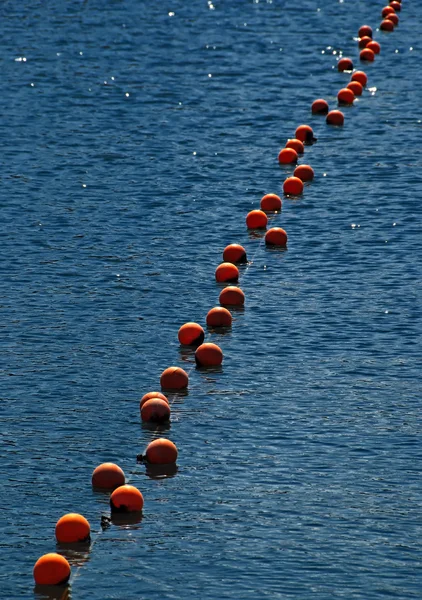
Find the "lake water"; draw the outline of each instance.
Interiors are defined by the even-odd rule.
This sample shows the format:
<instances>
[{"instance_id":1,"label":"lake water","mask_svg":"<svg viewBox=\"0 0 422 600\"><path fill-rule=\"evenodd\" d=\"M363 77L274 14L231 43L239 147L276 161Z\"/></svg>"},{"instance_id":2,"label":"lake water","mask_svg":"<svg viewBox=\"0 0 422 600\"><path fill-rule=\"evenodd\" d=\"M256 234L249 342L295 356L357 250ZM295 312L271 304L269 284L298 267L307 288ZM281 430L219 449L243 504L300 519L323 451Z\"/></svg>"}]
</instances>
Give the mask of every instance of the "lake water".
<instances>
[{"instance_id":1,"label":"lake water","mask_svg":"<svg viewBox=\"0 0 422 600\"><path fill-rule=\"evenodd\" d=\"M2 490L0 598L61 598L34 591L32 567L40 555L56 550L53 526L65 512L80 512L90 520L94 539L89 552L72 555L71 597L75 600L194 599L409 599L421 597L421 473L420 212L422 186L421 87L422 14L419 3L403 0L399 26L393 34L374 34L383 47L374 64L365 65L369 90L345 112L344 128L328 128L323 117L311 117L310 104L322 96L336 109L336 93L350 78L335 68L340 53L359 63L355 37L361 24L379 25L382 2L204 0L153 2L138 0L2 1L0 7L2 116L1 123L1 282L2 330L1 443ZM221 292L213 277L225 245L243 243L252 262L241 268L246 309L235 312L231 331L207 336L222 347L225 356L222 369L198 371L191 352L179 347L176 330L187 320L203 322ZM302 122L311 124L318 139L300 162L311 164L317 175L299 199L284 199L282 214L270 219L289 233L288 251L266 250L262 237L246 231L245 216L266 192L282 193L282 182L293 169L278 166L277 153ZM103 461L117 462L146 498L142 522L100 528L101 515L108 515L108 496L92 492L90 481L93 468ZM139 398L159 385L160 371L175 363L190 371L189 393L173 397L171 427L161 433L140 425ZM151 478L135 458L158 433L172 439L179 448L178 471L172 478Z\"/></svg>"}]
</instances>

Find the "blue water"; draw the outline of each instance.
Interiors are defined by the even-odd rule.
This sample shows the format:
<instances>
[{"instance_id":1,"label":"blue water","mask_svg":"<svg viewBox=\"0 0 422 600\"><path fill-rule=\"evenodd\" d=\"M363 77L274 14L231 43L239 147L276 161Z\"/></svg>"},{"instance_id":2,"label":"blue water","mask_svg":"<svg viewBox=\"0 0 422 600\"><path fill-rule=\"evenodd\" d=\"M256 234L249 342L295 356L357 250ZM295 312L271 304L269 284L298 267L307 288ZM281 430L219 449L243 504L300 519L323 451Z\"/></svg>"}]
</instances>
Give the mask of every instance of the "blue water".
<instances>
[{"instance_id":1,"label":"blue water","mask_svg":"<svg viewBox=\"0 0 422 600\"><path fill-rule=\"evenodd\" d=\"M355 37L360 24L378 25L383 2L215 0L157 2L97 0L54 2L4 0L0 5L1 123L1 398L1 598L61 598L34 591L32 568L39 555L56 550L54 524L66 512L81 512L90 520L94 540L89 552L72 555L72 599L265 599L408 599L421 597L421 431L420 210L422 186L421 89L422 14L418 2L404 1L399 26L393 34L375 34L383 49L374 63L366 66L369 90L345 112L345 127L328 129L323 118L310 116L311 101L322 96L336 109L336 93L350 78L335 69L340 52L359 63ZM187 320L203 321L221 291L213 276L226 243L245 244L251 263L241 270L246 309L234 312L232 331L208 336L225 351L222 370L197 371L191 351L180 350L176 331ZM287 229L288 251L267 251L260 237L246 231L244 218L266 192L282 193L282 181L293 170L277 165L278 152L300 123L311 123L319 140L300 161L313 166L317 177L299 199L284 199L283 211L270 222ZM176 476L153 479L135 459L157 432L139 424L139 397L158 386L161 370L176 363L190 371L189 393L173 398L171 427L163 432L180 448ZM108 496L91 492L92 468L105 461L117 462L145 497L143 522L100 528L101 514L108 515Z\"/></svg>"}]
</instances>

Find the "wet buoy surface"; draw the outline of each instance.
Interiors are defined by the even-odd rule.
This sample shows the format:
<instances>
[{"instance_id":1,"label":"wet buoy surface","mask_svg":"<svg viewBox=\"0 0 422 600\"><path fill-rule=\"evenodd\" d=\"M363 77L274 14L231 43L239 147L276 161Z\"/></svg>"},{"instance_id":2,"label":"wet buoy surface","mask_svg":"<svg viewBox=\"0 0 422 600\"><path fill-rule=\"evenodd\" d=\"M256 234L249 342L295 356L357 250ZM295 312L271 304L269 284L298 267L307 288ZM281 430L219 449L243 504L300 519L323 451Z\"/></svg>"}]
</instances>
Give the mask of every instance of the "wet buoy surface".
<instances>
[{"instance_id":1,"label":"wet buoy surface","mask_svg":"<svg viewBox=\"0 0 422 600\"><path fill-rule=\"evenodd\" d=\"M286 247L288 239L286 231L282 228L278 227L275 227L268 230L265 236L265 243L268 245L275 246Z\"/></svg>"},{"instance_id":2,"label":"wet buoy surface","mask_svg":"<svg viewBox=\"0 0 422 600\"><path fill-rule=\"evenodd\" d=\"M286 143L285 148L291 148L296 151L297 154L303 154L304 152L304 144L299 140L295 138L291 139L289 139Z\"/></svg>"},{"instance_id":3,"label":"wet buoy surface","mask_svg":"<svg viewBox=\"0 0 422 600\"><path fill-rule=\"evenodd\" d=\"M248 213L246 220L246 224L248 229L265 229L267 226L268 220L267 216L264 211L258 210L253 210Z\"/></svg>"},{"instance_id":4,"label":"wet buoy surface","mask_svg":"<svg viewBox=\"0 0 422 600\"><path fill-rule=\"evenodd\" d=\"M387 15L386 19L392 21L395 26L397 26L399 22L399 18L397 14L395 13L391 13Z\"/></svg>"},{"instance_id":5,"label":"wet buoy surface","mask_svg":"<svg viewBox=\"0 0 422 600\"><path fill-rule=\"evenodd\" d=\"M159 423L167 421L170 419L171 410L169 404L165 401L159 398L151 398L144 403L141 409L141 417L142 421L147 422L154 422Z\"/></svg>"},{"instance_id":6,"label":"wet buoy surface","mask_svg":"<svg viewBox=\"0 0 422 600\"><path fill-rule=\"evenodd\" d=\"M247 256L245 248L239 244L230 244L224 249L223 254L223 258L224 262L237 263L247 263Z\"/></svg>"},{"instance_id":7,"label":"wet buoy surface","mask_svg":"<svg viewBox=\"0 0 422 600\"><path fill-rule=\"evenodd\" d=\"M223 307L213 307L208 313L206 317L206 322L209 327L227 327L231 326L232 322L232 316L229 310Z\"/></svg>"},{"instance_id":8,"label":"wet buoy surface","mask_svg":"<svg viewBox=\"0 0 422 600\"><path fill-rule=\"evenodd\" d=\"M285 164L296 163L298 160L298 154L295 149L291 148L284 148L279 152L278 157L278 162L281 164Z\"/></svg>"},{"instance_id":9,"label":"wet buoy surface","mask_svg":"<svg viewBox=\"0 0 422 600\"><path fill-rule=\"evenodd\" d=\"M367 47L360 52L360 60L363 61L373 62L375 59L375 54L372 50Z\"/></svg>"},{"instance_id":10,"label":"wet buoy surface","mask_svg":"<svg viewBox=\"0 0 422 600\"><path fill-rule=\"evenodd\" d=\"M198 347L195 353L195 360L197 365L202 367L209 366L218 366L222 364L223 360L223 353L221 349L217 344L211 343L205 343Z\"/></svg>"},{"instance_id":11,"label":"wet buoy surface","mask_svg":"<svg viewBox=\"0 0 422 600\"><path fill-rule=\"evenodd\" d=\"M205 337L205 333L202 327L198 323L192 322L187 322L180 327L178 333L178 339L181 345L191 346L200 345L203 341Z\"/></svg>"},{"instance_id":12,"label":"wet buoy surface","mask_svg":"<svg viewBox=\"0 0 422 600\"><path fill-rule=\"evenodd\" d=\"M144 403L148 400L154 398L159 398L169 403L168 399L165 395L160 392L153 391L147 393L141 398L140 403L140 409L141 409Z\"/></svg>"},{"instance_id":13,"label":"wet buoy surface","mask_svg":"<svg viewBox=\"0 0 422 600\"><path fill-rule=\"evenodd\" d=\"M341 105L352 105L355 99L355 95L352 90L346 87L347 88L343 88L338 92L337 96L338 102Z\"/></svg>"},{"instance_id":14,"label":"wet buoy surface","mask_svg":"<svg viewBox=\"0 0 422 600\"><path fill-rule=\"evenodd\" d=\"M163 438L159 438L152 441L147 447L145 454L145 458L149 463L159 465L175 463L178 456L178 451L176 445L168 439Z\"/></svg>"},{"instance_id":15,"label":"wet buoy surface","mask_svg":"<svg viewBox=\"0 0 422 600\"><path fill-rule=\"evenodd\" d=\"M293 176L286 179L283 184L283 190L286 195L300 195L303 191L303 182L299 177Z\"/></svg>"},{"instance_id":16,"label":"wet buoy surface","mask_svg":"<svg viewBox=\"0 0 422 600\"><path fill-rule=\"evenodd\" d=\"M221 263L217 268L215 272L215 278L217 282L237 282L239 278L239 271L237 267L233 263L229 262Z\"/></svg>"},{"instance_id":17,"label":"wet buoy surface","mask_svg":"<svg viewBox=\"0 0 422 600\"><path fill-rule=\"evenodd\" d=\"M313 129L308 125L301 125L296 129L295 136L295 137L301 141L306 144L311 144L318 140L314 137Z\"/></svg>"},{"instance_id":18,"label":"wet buoy surface","mask_svg":"<svg viewBox=\"0 0 422 600\"><path fill-rule=\"evenodd\" d=\"M312 104L311 110L313 114L320 114L325 115L327 114L329 110L329 106L327 102L323 99L316 99Z\"/></svg>"},{"instance_id":19,"label":"wet buoy surface","mask_svg":"<svg viewBox=\"0 0 422 600\"><path fill-rule=\"evenodd\" d=\"M356 71L352 74L351 79L353 81L358 81L364 87L366 86L368 78L367 77L366 73L362 71Z\"/></svg>"},{"instance_id":20,"label":"wet buoy surface","mask_svg":"<svg viewBox=\"0 0 422 600\"><path fill-rule=\"evenodd\" d=\"M374 54L379 54L381 49L381 47L379 43L375 41L371 41L367 46L367 49L373 50Z\"/></svg>"},{"instance_id":21,"label":"wet buoy surface","mask_svg":"<svg viewBox=\"0 0 422 600\"><path fill-rule=\"evenodd\" d=\"M353 69L353 61L349 58L341 58L338 62L338 71L342 72L345 71L352 71Z\"/></svg>"},{"instance_id":22,"label":"wet buoy surface","mask_svg":"<svg viewBox=\"0 0 422 600\"><path fill-rule=\"evenodd\" d=\"M341 111L335 110L329 112L326 119L326 123L330 125L341 126L344 124L344 115Z\"/></svg>"},{"instance_id":23,"label":"wet buoy surface","mask_svg":"<svg viewBox=\"0 0 422 600\"><path fill-rule=\"evenodd\" d=\"M297 166L294 172L294 176L299 178L300 179L304 182L313 180L314 176L314 171L311 166L307 165L301 165Z\"/></svg>"},{"instance_id":24,"label":"wet buoy surface","mask_svg":"<svg viewBox=\"0 0 422 600\"><path fill-rule=\"evenodd\" d=\"M394 24L391 20L387 19L386 19L382 21L380 25L380 30L388 32L390 32L394 31Z\"/></svg>"},{"instance_id":25,"label":"wet buoy surface","mask_svg":"<svg viewBox=\"0 0 422 600\"><path fill-rule=\"evenodd\" d=\"M179 390L187 388L189 380L187 373L181 368L172 366L164 370L160 378L160 384L162 389L173 390Z\"/></svg>"},{"instance_id":26,"label":"wet buoy surface","mask_svg":"<svg viewBox=\"0 0 422 600\"><path fill-rule=\"evenodd\" d=\"M95 468L92 474L92 486L96 488L107 489L111 490L125 484L125 475L122 469L114 463L107 462L109 463L102 463Z\"/></svg>"},{"instance_id":27,"label":"wet buoy surface","mask_svg":"<svg viewBox=\"0 0 422 600\"><path fill-rule=\"evenodd\" d=\"M40 557L35 563L33 571L33 576L36 584L42 586L46 585L48 586L63 585L67 583L71 573L71 569L68 561L64 557L57 553L49 553Z\"/></svg>"},{"instance_id":28,"label":"wet buoy surface","mask_svg":"<svg viewBox=\"0 0 422 600\"><path fill-rule=\"evenodd\" d=\"M136 487L128 484L127 484L117 488L117 489L113 491L110 497L110 506L112 511L119 512L137 512L142 510L144 503L143 495Z\"/></svg>"},{"instance_id":29,"label":"wet buoy surface","mask_svg":"<svg viewBox=\"0 0 422 600\"><path fill-rule=\"evenodd\" d=\"M267 194L262 197L260 204L261 210L267 212L273 212L280 211L282 207L282 200L278 195L274 194Z\"/></svg>"},{"instance_id":30,"label":"wet buoy surface","mask_svg":"<svg viewBox=\"0 0 422 600\"><path fill-rule=\"evenodd\" d=\"M243 306L245 302L245 296L242 290L235 286L228 286L222 290L219 296L219 301L221 305Z\"/></svg>"},{"instance_id":31,"label":"wet buoy surface","mask_svg":"<svg viewBox=\"0 0 422 600\"><path fill-rule=\"evenodd\" d=\"M373 32L372 28L368 25L363 25L359 28L358 33L358 37L361 38L365 36L367 36L371 38L373 37Z\"/></svg>"},{"instance_id":32,"label":"wet buoy surface","mask_svg":"<svg viewBox=\"0 0 422 600\"><path fill-rule=\"evenodd\" d=\"M56 538L59 543L73 543L90 541L90 526L88 520L78 513L68 513L60 518L56 523L55 532Z\"/></svg>"},{"instance_id":33,"label":"wet buoy surface","mask_svg":"<svg viewBox=\"0 0 422 600\"><path fill-rule=\"evenodd\" d=\"M350 89L354 94L356 96L361 96L363 91L363 87L361 83L358 82L360 81L352 81L348 83L346 87Z\"/></svg>"}]
</instances>

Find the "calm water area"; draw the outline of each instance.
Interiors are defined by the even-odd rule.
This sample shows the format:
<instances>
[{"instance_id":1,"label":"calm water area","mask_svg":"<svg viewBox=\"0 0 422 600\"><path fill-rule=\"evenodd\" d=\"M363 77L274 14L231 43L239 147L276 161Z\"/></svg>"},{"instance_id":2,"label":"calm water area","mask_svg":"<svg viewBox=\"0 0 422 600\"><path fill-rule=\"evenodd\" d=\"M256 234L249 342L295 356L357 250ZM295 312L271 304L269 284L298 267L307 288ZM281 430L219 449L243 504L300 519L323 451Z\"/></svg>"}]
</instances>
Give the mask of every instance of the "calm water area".
<instances>
[{"instance_id":1,"label":"calm water area","mask_svg":"<svg viewBox=\"0 0 422 600\"><path fill-rule=\"evenodd\" d=\"M392 34L374 33L382 48L374 63L363 66L369 77L367 88L353 106L344 108L345 127L327 127L324 117L311 116L311 101L321 96L337 109L336 93L351 77L336 70L339 56L350 56L359 67L356 38L359 25L379 26L383 2L372 0L170 0L160 1L132 0L0 1L1 118L0 123L1 281L1 444L0 595L1 599L184 600L344 599L349 600L421 599L422 595L421 365L422 37L421 2L403 0L399 26ZM179 347L177 329L191 319L203 325L221 290L213 275L228 243L244 244L251 262L241 268L246 307L233 312L233 327L223 333L207 332L207 340L221 345L225 358L221 369L197 370L192 350ZM246 231L245 217L267 192L282 194L282 182L294 169L277 164L278 152L302 122L311 124L318 139L299 162L312 165L316 177L299 198L284 198L281 214L271 216L271 225L284 227L289 235L288 251L266 249L262 234ZM66 512L79 512L90 520L93 542L88 551L67 553L72 565L71 585L66 594L34 591L32 567L41 554L57 551L54 524ZM92 492L91 470L105 460L118 463L146 499L141 523L115 522L103 531L100 516L109 514L108 495ZM170 365L182 366L191 374L188 393L172 396L172 422L159 431L140 423L139 398L158 387L161 372ZM157 434L173 440L180 450L176 470L168 477L153 477L135 458Z\"/></svg>"}]
</instances>

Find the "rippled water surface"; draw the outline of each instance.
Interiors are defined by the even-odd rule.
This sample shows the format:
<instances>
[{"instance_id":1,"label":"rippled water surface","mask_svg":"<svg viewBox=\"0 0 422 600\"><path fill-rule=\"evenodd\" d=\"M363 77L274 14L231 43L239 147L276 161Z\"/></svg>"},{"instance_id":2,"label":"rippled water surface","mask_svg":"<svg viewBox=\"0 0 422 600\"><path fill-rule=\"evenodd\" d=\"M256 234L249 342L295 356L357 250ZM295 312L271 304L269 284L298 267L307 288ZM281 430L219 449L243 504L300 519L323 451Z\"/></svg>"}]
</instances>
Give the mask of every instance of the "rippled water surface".
<instances>
[{"instance_id":1,"label":"rippled water surface","mask_svg":"<svg viewBox=\"0 0 422 600\"><path fill-rule=\"evenodd\" d=\"M409 599L421 597L421 431L420 212L422 185L421 90L422 15L419 2L404 0L399 26L393 34L376 34L383 52L367 67L369 89L346 113L345 127L328 129L323 118L310 116L310 102L322 96L336 109L336 93L350 78L335 69L341 52L359 63L355 37L360 24L379 25L382 2L354 1L212 0L150 2L139 0L2 1L0 8L2 117L1 122L1 398L1 598L61 598L34 591L31 568L40 555L55 550L54 525L62 513L79 511L90 520L94 541L89 553L72 553L71 595L74 600L194 599ZM179 347L176 330L187 320L203 321L220 294L213 275L226 243L245 244L251 263L241 268L246 307L235 313L231 331L207 336L222 347L225 357L221 370L198 371L191 351ZM270 221L287 229L288 251L266 250L261 236L246 231L244 218L266 192L282 193L282 181L293 169L278 166L276 155L301 122L311 123L318 139L301 160L312 165L317 177L300 198L284 200L282 213ZM153 479L135 459L157 432L139 424L139 397L158 386L161 370L175 363L190 371L189 393L173 398L171 427L161 432L179 447L178 471L173 477ZM108 495L94 494L89 483L94 466L105 461L118 462L146 498L142 523L114 523L102 532L99 519L108 513Z\"/></svg>"}]
</instances>

